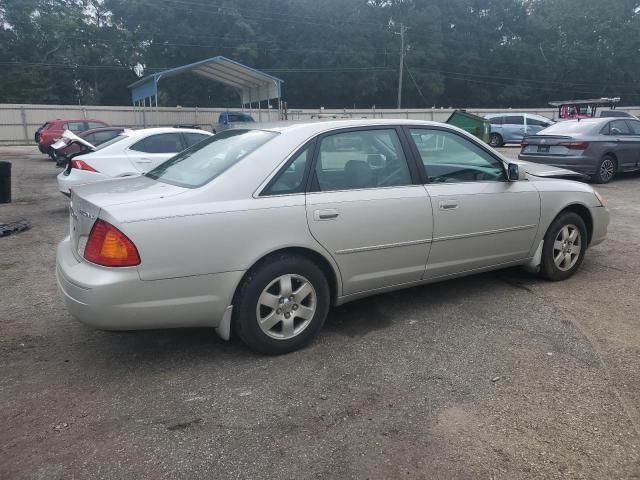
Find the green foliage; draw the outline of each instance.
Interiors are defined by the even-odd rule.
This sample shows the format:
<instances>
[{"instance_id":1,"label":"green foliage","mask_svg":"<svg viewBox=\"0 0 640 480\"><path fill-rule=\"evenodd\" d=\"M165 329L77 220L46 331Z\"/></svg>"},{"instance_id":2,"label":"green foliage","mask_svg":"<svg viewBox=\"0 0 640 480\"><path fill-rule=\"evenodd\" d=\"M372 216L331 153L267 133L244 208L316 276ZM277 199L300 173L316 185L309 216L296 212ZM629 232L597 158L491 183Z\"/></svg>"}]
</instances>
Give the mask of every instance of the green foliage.
<instances>
[{"instance_id":1,"label":"green foliage","mask_svg":"<svg viewBox=\"0 0 640 480\"><path fill-rule=\"evenodd\" d=\"M290 107L332 107L390 107L395 105L399 57L399 23L408 25L403 107L455 106L543 106L551 99L621 96L626 104L640 104L640 0L430 0L0 0L0 103L49 103L130 104L128 85L137 79L132 68L140 62L148 73L221 55L269 72L285 80L285 94ZM189 74L163 80L160 99L163 105L238 107L237 92Z\"/></svg>"}]
</instances>

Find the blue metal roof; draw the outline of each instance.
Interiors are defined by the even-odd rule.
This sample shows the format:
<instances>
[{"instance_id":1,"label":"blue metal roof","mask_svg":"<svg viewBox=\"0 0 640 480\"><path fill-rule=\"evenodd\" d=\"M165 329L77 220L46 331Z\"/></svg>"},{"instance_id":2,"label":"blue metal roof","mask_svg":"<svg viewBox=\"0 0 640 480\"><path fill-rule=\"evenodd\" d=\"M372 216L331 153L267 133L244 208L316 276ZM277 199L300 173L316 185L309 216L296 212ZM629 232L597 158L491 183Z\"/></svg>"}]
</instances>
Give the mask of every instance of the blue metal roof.
<instances>
[{"instance_id":1,"label":"blue metal roof","mask_svg":"<svg viewBox=\"0 0 640 480\"><path fill-rule=\"evenodd\" d=\"M157 84L163 78L189 72L240 90L243 104L282 97L282 88L283 80L247 66L222 56L217 56L208 59L156 73L141 79L129 85L133 103L146 98L157 95Z\"/></svg>"}]
</instances>

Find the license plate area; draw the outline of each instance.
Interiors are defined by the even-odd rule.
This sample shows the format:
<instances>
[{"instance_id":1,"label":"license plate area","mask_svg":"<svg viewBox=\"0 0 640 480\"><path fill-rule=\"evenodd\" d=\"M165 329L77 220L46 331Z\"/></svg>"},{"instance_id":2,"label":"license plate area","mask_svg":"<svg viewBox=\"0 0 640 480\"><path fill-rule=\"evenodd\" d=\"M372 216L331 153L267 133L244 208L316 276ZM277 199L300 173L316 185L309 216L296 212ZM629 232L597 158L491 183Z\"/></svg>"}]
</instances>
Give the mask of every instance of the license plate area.
<instances>
[{"instance_id":1,"label":"license plate area","mask_svg":"<svg viewBox=\"0 0 640 480\"><path fill-rule=\"evenodd\" d=\"M548 153L550 150L550 146L546 145L546 146L543 145L539 145L537 149L538 153Z\"/></svg>"}]
</instances>

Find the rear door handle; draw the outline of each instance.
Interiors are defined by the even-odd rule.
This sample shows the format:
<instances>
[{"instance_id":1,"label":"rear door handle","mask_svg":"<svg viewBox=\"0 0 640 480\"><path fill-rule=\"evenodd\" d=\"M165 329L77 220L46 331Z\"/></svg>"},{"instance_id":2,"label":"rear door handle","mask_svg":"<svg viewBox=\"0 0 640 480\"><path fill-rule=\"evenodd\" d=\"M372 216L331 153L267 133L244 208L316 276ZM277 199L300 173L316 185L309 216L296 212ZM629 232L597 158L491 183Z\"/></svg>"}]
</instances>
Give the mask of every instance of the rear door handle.
<instances>
[{"instance_id":1,"label":"rear door handle","mask_svg":"<svg viewBox=\"0 0 640 480\"><path fill-rule=\"evenodd\" d=\"M139 161L137 162L142 163L152 163L152 160L148 158L141 158L137 160Z\"/></svg>"},{"instance_id":2,"label":"rear door handle","mask_svg":"<svg viewBox=\"0 0 640 480\"><path fill-rule=\"evenodd\" d=\"M458 208L459 206L457 200L447 200L445 201L441 201L439 202L439 206L440 210L453 210Z\"/></svg>"},{"instance_id":3,"label":"rear door handle","mask_svg":"<svg viewBox=\"0 0 640 480\"><path fill-rule=\"evenodd\" d=\"M315 210L314 213L314 220L318 221L321 220L329 220L337 218L339 215L339 211L336 209L323 209L321 210Z\"/></svg>"}]
</instances>

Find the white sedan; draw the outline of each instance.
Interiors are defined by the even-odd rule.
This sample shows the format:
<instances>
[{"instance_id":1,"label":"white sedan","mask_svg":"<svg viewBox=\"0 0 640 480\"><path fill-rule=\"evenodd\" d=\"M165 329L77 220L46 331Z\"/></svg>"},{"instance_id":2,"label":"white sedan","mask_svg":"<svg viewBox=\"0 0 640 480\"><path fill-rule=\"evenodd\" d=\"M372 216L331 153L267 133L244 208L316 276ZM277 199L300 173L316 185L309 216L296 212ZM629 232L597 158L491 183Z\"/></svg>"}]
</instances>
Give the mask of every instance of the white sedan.
<instances>
[{"instance_id":1,"label":"white sedan","mask_svg":"<svg viewBox=\"0 0 640 480\"><path fill-rule=\"evenodd\" d=\"M59 189L64 195L69 195L71 188L82 185L120 177L136 176L149 171L170 158L177 153L213 135L203 130L174 128L167 127L126 131L109 141L101 145L91 152L83 153L72 158L63 172L57 176Z\"/></svg>"}]
</instances>

